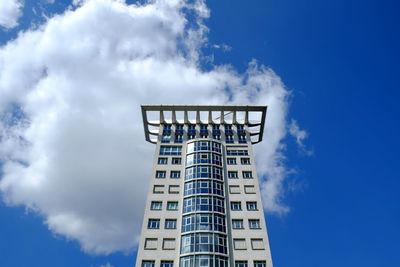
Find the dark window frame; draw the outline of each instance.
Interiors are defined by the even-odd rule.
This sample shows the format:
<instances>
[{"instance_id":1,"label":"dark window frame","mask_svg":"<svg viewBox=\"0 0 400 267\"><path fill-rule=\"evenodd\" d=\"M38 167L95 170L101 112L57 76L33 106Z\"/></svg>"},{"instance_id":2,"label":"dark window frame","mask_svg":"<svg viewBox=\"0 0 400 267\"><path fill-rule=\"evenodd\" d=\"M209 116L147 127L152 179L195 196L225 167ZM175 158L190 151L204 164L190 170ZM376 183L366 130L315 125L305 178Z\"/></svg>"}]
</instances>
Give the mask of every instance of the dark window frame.
<instances>
[{"instance_id":1,"label":"dark window frame","mask_svg":"<svg viewBox=\"0 0 400 267\"><path fill-rule=\"evenodd\" d=\"M241 202L239 201L231 201L230 203L230 207L232 211L241 211L242 209ZM233 206L234 208L236 204L239 208L238 209L234 209Z\"/></svg>"},{"instance_id":2,"label":"dark window frame","mask_svg":"<svg viewBox=\"0 0 400 267\"><path fill-rule=\"evenodd\" d=\"M150 210L162 210L162 201L151 201L150 208ZM153 208L153 204L156 204L154 203L160 204L160 208Z\"/></svg>"},{"instance_id":3,"label":"dark window frame","mask_svg":"<svg viewBox=\"0 0 400 267\"><path fill-rule=\"evenodd\" d=\"M164 229L177 229L177 219L171 219L167 218L169 219L165 219L164 225ZM173 225L173 227L169 227L171 226L167 224L169 223L173 223L171 222L175 223Z\"/></svg>"},{"instance_id":4,"label":"dark window frame","mask_svg":"<svg viewBox=\"0 0 400 267\"><path fill-rule=\"evenodd\" d=\"M160 219L154 218L149 218L148 220L147 229L160 229ZM155 224L155 225L152 224L156 223Z\"/></svg>"}]
</instances>

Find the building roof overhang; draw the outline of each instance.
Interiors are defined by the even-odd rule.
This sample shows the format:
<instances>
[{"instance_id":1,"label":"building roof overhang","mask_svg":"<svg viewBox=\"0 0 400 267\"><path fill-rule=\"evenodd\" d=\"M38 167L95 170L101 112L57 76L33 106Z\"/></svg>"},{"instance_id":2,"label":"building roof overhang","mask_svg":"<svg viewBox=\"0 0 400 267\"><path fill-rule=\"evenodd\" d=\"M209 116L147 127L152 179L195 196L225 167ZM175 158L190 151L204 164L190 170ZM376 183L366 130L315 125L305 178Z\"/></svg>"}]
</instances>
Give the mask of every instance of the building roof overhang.
<instances>
[{"instance_id":1,"label":"building roof overhang","mask_svg":"<svg viewBox=\"0 0 400 267\"><path fill-rule=\"evenodd\" d=\"M168 123L177 124L177 123L188 124L198 124L202 123L207 124L225 124L230 123L235 124L240 123L248 126L252 140L252 145L261 142L263 137L264 128L267 106L237 105L141 105L145 136L146 141L153 143L157 143L157 138L161 125ZM148 120L150 112L157 113L156 119ZM191 120L189 118L189 113L195 113L195 119ZM177 112L183 113L183 118L177 118ZM232 114L232 120L227 120L225 116ZM215 118L212 117L216 114L215 113L220 114ZM204 113L206 113L206 118L203 118ZM240 119L239 112L242 116Z\"/></svg>"}]
</instances>

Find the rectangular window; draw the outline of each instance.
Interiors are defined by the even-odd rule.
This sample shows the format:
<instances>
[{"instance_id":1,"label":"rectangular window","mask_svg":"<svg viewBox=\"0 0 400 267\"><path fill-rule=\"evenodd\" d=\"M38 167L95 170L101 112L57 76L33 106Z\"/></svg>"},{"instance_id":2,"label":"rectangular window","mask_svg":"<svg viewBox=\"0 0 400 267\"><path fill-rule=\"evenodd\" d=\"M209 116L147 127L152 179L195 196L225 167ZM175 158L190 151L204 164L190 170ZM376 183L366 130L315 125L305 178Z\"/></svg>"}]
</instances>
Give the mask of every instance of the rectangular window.
<instances>
[{"instance_id":1,"label":"rectangular window","mask_svg":"<svg viewBox=\"0 0 400 267\"><path fill-rule=\"evenodd\" d=\"M249 229L261 229L260 222L260 220L258 219L250 219L248 220L249 224Z\"/></svg>"},{"instance_id":2,"label":"rectangular window","mask_svg":"<svg viewBox=\"0 0 400 267\"><path fill-rule=\"evenodd\" d=\"M162 208L162 201L153 201L152 200L150 209L153 210L161 210Z\"/></svg>"},{"instance_id":3,"label":"rectangular window","mask_svg":"<svg viewBox=\"0 0 400 267\"><path fill-rule=\"evenodd\" d=\"M158 164L161 165L166 165L168 162L168 158L161 157L159 158L158 159Z\"/></svg>"},{"instance_id":4,"label":"rectangular window","mask_svg":"<svg viewBox=\"0 0 400 267\"><path fill-rule=\"evenodd\" d=\"M156 250L157 248L158 239L156 238L146 238L145 241L144 249L149 250Z\"/></svg>"},{"instance_id":5,"label":"rectangular window","mask_svg":"<svg viewBox=\"0 0 400 267\"><path fill-rule=\"evenodd\" d=\"M236 150L230 149L228 150L227 151L227 156L247 156L248 154L248 150Z\"/></svg>"},{"instance_id":6,"label":"rectangular window","mask_svg":"<svg viewBox=\"0 0 400 267\"><path fill-rule=\"evenodd\" d=\"M164 238L163 240L163 244L162 249L165 250L174 250L176 246L176 242L174 238Z\"/></svg>"},{"instance_id":7,"label":"rectangular window","mask_svg":"<svg viewBox=\"0 0 400 267\"><path fill-rule=\"evenodd\" d=\"M252 171L243 171L242 174L243 178L248 179L249 179L253 178Z\"/></svg>"},{"instance_id":8,"label":"rectangular window","mask_svg":"<svg viewBox=\"0 0 400 267\"><path fill-rule=\"evenodd\" d=\"M266 267L266 261L256 261L255 259L254 263L254 267Z\"/></svg>"},{"instance_id":9,"label":"rectangular window","mask_svg":"<svg viewBox=\"0 0 400 267\"><path fill-rule=\"evenodd\" d=\"M173 261L163 261L165 260L161 261L161 263L160 267L173 267Z\"/></svg>"},{"instance_id":10,"label":"rectangular window","mask_svg":"<svg viewBox=\"0 0 400 267\"><path fill-rule=\"evenodd\" d=\"M245 193L248 194L254 194L256 193L255 188L255 186L253 185L245 185L244 188Z\"/></svg>"},{"instance_id":11,"label":"rectangular window","mask_svg":"<svg viewBox=\"0 0 400 267\"><path fill-rule=\"evenodd\" d=\"M196 128L194 124L190 124L188 125L188 129L187 133L188 139L193 139L195 137L196 133Z\"/></svg>"},{"instance_id":12,"label":"rectangular window","mask_svg":"<svg viewBox=\"0 0 400 267\"><path fill-rule=\"evenodd\" d=\"M148 229L159 229L160 227L160 219L149 219L148 222Z\"/></svg>"},{"instance_id":13,"label":"rectangular window","mask_svg":"<svg viewBox=\"0 0 400 267\"><path fill-rule=\"evenodd\" d=\"M167 210L177 210L178 208L178 202L176 201L168 201L167 204Z\"/></svg>"},{"instance_id":14,"label":"rectangular window","mask_svg":"<svg viewBox=\"0 0 400 267\"><path fill-rule=\"evenodd\" d=\"M234 211L238 211L242 210L241 207L241 202L232 202L230 203L231 207L231 210Z\"/></svg>"},{"instance_id":15,"label":"rectangular window","mask_svg":"<svg viewBox=\"0 0 400 267\"><path fill-rule=\"evenodd\" d=\"M183 132L183 129L184 125L182 124L176 124L176 132L180 134L184 133Z\"/></svg>"},{"instance_id":16,"label":"rectangular window","mask_svg":"<svg viewBox=\"0 0 400 267\"><path fill-rule=\"evenodd\" d=\"M175 135L175 137L174 142L177 143L183 143L183 135Z\"/></svg>"},{"instance_id":17,"label":"rectangular window","mask_svg":"<svg viewBox=\"0 0 400 267\"><path fill-rule=\"evenodd\" d=\"M238 177L238 172L236 171L228 171L228 178L231 179L237 179Z\"/></svg>"},{"instance_id":18,"label":"rectangular window","mask_svg":"<svg viewBox=\"0 0 400 267\"><path fill-rule=\"evenodd\" d=\"M237 124L236 126L238 131L240 131L244 130L244 125L242 124Z\"/></svg>"},{"instance_id":19,"label":"rectangular window","mask_svg":"<svg viewBox=\"0 0 400 267\"><path fill-rule=\"evenodd\" d=\"M244 144L242 143L247 143L246 136L247 135L238 135L238 139L239 143Z\"/></svg>"},{"instance_id":20,"label":"rectangular window","mask_svg":"<svg viewBox=\"0 0 400 267\"><path fill-rule=\"evenodd\" d=\"M170 135L163 135L161 139L161 142L164 143L170 143L171 137Z\"/></svg>"},{"instance_id":21,"label":"rectangular window","mask_svg":"<svg viewBox=\"0 0 400 267\"><path fill-rule=\"evenodd\" d=\"M244 239L233 239L234 247L235 250L246 250L246 240Z\"/></svg>"},{"instance_id":22,"label":"rectangular window","mask_svg":"<svg viewBox=\"0 0 400 267\"><path fill-rule=\"evenodd\" d=\"M153 193L161 194L164 193L164 187L166 186L162 185L154 185L153 189Z\"/></svg>"},{"instance_id":23,"label":"rectangular window","mask_svg":"<svg viewBox=\"0 0 400 267\"><path fill-rule=\"evenodd\" d=\"M250 165L250 158L241 158L241 164L244 165Z\"/></svg>"},{"instance_id":24,"label":"rectangular window","mask_svg":"<svg viewBox=\"0 0 400 267\"><path fill-rule=\"evenodd\" d=\"M207 138L208 134L208 129L206 128L201 128L200 131L200 137L203 138Z\"/></svg>"},{"instance_id":25,"label":"rectangular window","mask_svg":"<svg viewBox=\"0 0 400 267\"><path fill-rule=\"evenodd\" d=\"M202 153L198 154L200 155L200 158L201 162L207 162L207 161L209 158L209 154Z\"/></svg>"},{"instance_id":26,"label":"rectangular window","mask_svg":"<svg viewBox=\"0 0 400 267\"><path fill-rule=\"evenodd\" d=\"M236 162L236 158L227 158L227 164L230 165L236 165L237 163Z\"/></svg>"},{"instance_id":27,"label":"rectangular window","mask_svg":"<svg viewBox=\"0 0 400 267\"><path fill-rule=\"evenodd\" d=\"M226 139L225 142L228 143L234 143L234 139L232 135L226 135Z\"/></svg>"},{"instance_id":28,"label":"rectangular window","mask_svg":"<svg viewBox=\"0 0 400 267\"><path fill-rule=\"evenodd\" d=\"M240 194L240 189L239 185L230 185L229 188L229 192L232 194Z\"/></svg>"},{"instance_id":29,"label":"rectangular window","mask_svg":"<svg viewBox=\"0 0 400 267\"><path fill-rule=\"evenodd\" d=\"M265 249L263 239L251 239L251 245L253 250L261 250Z\"/></svg>"},{"instance_id":30,"label":"rectangular window","mask_svg":"<svg viewBox=\"0 0 400 267\"><path fill-rule=\"evenodd\" d=\"M142 267L155 267L155 261L153 260L143 260L141 266Z\"/></svg>"},{"instance_id":31,"label":"rectangular window","mask_svg":"<svg viewBox=\"0 0 400 267\"><path fill-rule=\"evenodd\" d=\"M235 229L244 229L243 223L243 219L232 219L232 228Z\"/></svg>"},{"instance_id":32,"label":"rectangular window","mask_svg":"<svg viewBox=\"0 0 400 267\"><path fill-rule=\"evenodd\" d=\"M246 202L246 206L248 211L254 211L258 210L257 206L257 202Z\"/></svg>"},{"instance_id":33,"label":"rectangular window","mask_svg":"<svg viewBox=\"0 0 400 267\"><path fill-rule=\"evenodd\" d=\"M156 178L166 178L166 171L156 171Z\"/></svg>"},{"instance_id":34,"label":"rectangular window","mask_svg":"<svg viewBox=\"0 0 400 267\"><path fill-rule=\"evenodd\" d=\"M172 164L175 165L180 165L181 163L181 158L172 158Z\"/></svg>"},{"instance_id":35,"label":"rectangular window","mask_svg":"<svg viewBox=\"0 0 400 267\"><path fill-rule=\"evenodd\" d=\"M248 267L248 262L246 261L235 261L235 267Z\"/></svg>"},{"instance_id":36,"label":"rectangular window","mask_svg":"<svg viewBox=\"0 0 400 267\"><path fill-rule=\"evenodd\" d=\"M169 190L167 191L171 194L179 194L179 185L169 185Z\"/></svg>"},{"instance_id":37,"label":"rectangular window","mask_svg":"<svg viewBox=\"0 0 400 267\"><path fill-rule=\"evenodd\" d=\"M160 148L160 155L181 155L182 146L163 146L163 144Z\"/></svg>"},{"instance_id":38,"label":"rectangular window","mask_svg":"<svg viewBox=\"0 0 400 267\"><path fill-rule=\"evenodd\" d=\"M165 222L165 227L163 228L168 229L176 229L177 220L175 219L166 219Z\"/></svg>"},{"instance_id":39,"label":"rectangular window","mask_svg":"<svg viewBox=\"0 0 400 267\"><path fill-rule=\"evenodd\" d=\"M170 178L176 178L174 179L180 178L181 174L181 172L179 171L171 171L170 174Z\"/></svg>"},{"instance_id":40,"label":"rectangular window","mask_svg":"<svg viewBox=\"0 0 400 267\"><path fill-rule=\"evenodd\" d=\"M247 261L235 261L235 267L247 267L248 263L247 265Z\"/></svg>"}]
</instances>

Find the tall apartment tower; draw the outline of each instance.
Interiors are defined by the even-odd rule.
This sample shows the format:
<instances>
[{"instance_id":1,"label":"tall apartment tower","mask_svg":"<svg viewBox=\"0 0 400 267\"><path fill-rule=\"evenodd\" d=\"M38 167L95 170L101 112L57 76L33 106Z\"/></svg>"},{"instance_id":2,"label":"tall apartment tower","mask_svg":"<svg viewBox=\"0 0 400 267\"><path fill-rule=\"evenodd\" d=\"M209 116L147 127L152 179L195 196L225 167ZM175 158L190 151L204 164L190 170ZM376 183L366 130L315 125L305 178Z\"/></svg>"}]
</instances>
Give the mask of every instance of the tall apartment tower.
<instances>
[{"instance_id":1,"label":"tall apartment tower","mask_svg":"<svg viewBox=\"0 0 400 267\"><path fill-rule=\"evenodd\" d=\"M136 263L136 267L272 267L272 262L258 179L255 167L252 145L262 141L267 106L197 106L175 105L143 105L142 112L146 140L156 145L153 166Z\"/></svg>"}]
</instances>

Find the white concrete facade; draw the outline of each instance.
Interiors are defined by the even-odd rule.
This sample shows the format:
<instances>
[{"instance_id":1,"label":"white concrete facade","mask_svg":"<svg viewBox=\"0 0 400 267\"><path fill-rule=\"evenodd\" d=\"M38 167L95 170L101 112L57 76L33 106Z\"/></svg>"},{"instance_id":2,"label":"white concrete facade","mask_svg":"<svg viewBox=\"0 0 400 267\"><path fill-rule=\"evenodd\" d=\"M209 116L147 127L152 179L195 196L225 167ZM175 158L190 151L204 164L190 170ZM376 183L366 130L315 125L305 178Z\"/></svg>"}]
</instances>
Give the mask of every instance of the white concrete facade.
<instances>
[{"instance_id":1,"label":"white concrete facade","mask_svg":"<svg viewBox=\"0 0 400 267\"><path fill-rule=\"evenodd\" d=\"M153 166L136 263L136 267L195 267L199 266L226 267L272 267L272 262L267 231L253 154L252 145L261 141L263 132L266 110L266 106L142 106L146 140L156 144ZM149 121L149 112L156 112L156 120ZM195 114L191 120L189 112Z\"/></svg>"}]
</instances>

